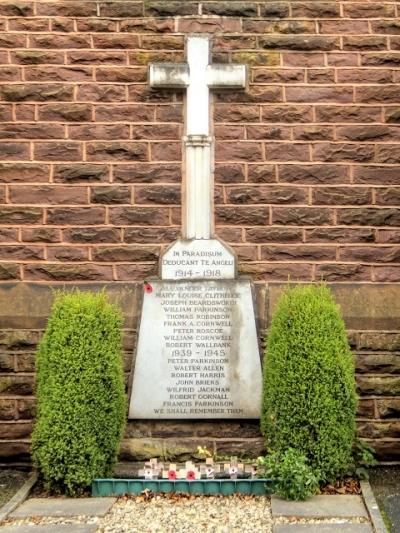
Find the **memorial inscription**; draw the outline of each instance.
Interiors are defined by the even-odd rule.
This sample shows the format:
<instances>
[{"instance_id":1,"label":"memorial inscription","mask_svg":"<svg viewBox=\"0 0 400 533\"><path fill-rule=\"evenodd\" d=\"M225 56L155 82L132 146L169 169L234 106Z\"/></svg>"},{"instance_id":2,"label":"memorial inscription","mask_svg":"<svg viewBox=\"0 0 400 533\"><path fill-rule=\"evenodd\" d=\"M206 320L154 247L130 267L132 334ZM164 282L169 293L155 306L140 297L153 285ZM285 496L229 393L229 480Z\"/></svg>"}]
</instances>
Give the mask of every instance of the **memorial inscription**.
<instances>
[{"instance_id":1,"label":"memorial inscription","mask_svg":"<svg viewBox=\"0 0 400 533\"><path fill-rule=\"evenodd\" d=\"M260 366L252 299L248 280L225 280L221 281L189 281L175 282L155 281L151 283L152 292L144 295L143 315L149 319L142 321L138 349L141 356L137 361L132 389L131 417L138 418L257 418L259 414L259 398L261 393ZM150 363L152 370L152 379L144 382L143 378Z\"/></svg>"}]
</instances>

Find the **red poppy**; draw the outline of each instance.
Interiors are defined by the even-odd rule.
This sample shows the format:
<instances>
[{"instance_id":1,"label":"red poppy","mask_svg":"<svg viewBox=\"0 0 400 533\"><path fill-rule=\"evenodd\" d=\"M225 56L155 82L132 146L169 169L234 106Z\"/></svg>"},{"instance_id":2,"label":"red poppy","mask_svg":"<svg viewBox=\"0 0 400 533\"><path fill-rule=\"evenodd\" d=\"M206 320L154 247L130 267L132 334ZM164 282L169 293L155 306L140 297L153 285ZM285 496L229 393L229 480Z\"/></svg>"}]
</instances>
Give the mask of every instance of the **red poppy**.
<instances>
[{"instance_id":1,"label":"red poppy","mask_svg":"<svg viewBox=\"0 0 400 533\"><path fill-rule=\"evenodd\" d=\"M177 476L177 474L175 470L172 470L168 471L168 479L171 480L176 480Z\"/></svg>"},{"instance_id":2,"label":"red poppy","mask_svg":"<svg viewBox=\"0 0 400 533\"><path fill-rule=\"evenodd\" d=\"M189 480L195 480L196 478L195 472L191 470L190 470L188 471L187 471L186 475L186 479Z\"/></svg>"},{"instance_id":3,"label":"red poppy","mask_svg":"<svg viewBox=\"0 0 400 533\"><path fill-rule=\"evenodd\" d=\"M150 283L149 283L145 281L144 284L144 291L147 293L152 293L153 289L153 288Z\"/></svg>"}]
</instances>

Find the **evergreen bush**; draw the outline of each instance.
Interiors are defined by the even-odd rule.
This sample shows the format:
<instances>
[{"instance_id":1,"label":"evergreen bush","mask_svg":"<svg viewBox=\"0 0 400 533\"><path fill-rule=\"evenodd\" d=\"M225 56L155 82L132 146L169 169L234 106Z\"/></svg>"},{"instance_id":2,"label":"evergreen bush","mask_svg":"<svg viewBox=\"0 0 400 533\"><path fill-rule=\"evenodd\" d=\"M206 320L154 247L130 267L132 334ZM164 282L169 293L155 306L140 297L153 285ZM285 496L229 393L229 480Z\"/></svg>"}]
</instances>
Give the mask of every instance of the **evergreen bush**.
<instances>
[{"instance_id":1,"label":"evergreen bush","mask_svg":"<svg viewBox=\"0 0 400 533\"><path fill-rule=\"evenodd\" d=\"M260 457L258 467L259 477L272 479L275 493L282 498L290 500L306 500L317 492L319 488L319 479L318 474L309 466L307 458L302 454L289 447L284 453L272 453L265 457Z\"/></svg>"},{"instance_id":2,"label":"evergreen bush","mask_svg":"<svg viewBox=\"0 0 400 533\"><path fill-rule=\"evenodd\" d=\"M82 493L95 477L104 477L110 475L115 464L125 421L125 400L122 361L122 318L119 310L107 302L106 295L86 292L57 293L48 324L37 353L37 384L38 412L32 439L33 461L44 481L46 488L55 492L76 495Z\"/></svg>"},{"instance_id":3,"label":"evergreen bush","mask_svg":"<svg viewBox=\"0 0 400 533\"><path fill-rule=\"evenodd\" d=\"M356 400L353 357L348 344L345 328L340 312L328 288L323 285L314 286L310 285L286 289L279 301L268 334L265 364L261 428L266 440L267 449L273 452L284 453L289 447L305 455L310 465L319 476L321 481L332 481L344 474L351 459L351 453L355 435L355 420Z\"/></svg>"}]
</instances>

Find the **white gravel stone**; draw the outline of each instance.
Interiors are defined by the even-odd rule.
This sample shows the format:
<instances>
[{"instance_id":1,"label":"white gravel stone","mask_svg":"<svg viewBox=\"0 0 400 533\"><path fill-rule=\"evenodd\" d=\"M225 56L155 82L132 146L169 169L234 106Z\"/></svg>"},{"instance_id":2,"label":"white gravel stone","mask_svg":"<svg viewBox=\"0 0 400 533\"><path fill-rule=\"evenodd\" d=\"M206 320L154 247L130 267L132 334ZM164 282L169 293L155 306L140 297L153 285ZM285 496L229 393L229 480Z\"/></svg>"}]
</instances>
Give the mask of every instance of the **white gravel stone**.
<instances>
[{"instance_id":1,"label":"white gravel stone","mask_svg":"<svg viewBox=\"0 0 400 533\"><path fill-rule=\"evenodd\" d=\"M268 533L272 531L272 523L270 503L270 499L266 497L196 497L176 499L161 497L156 497L146 502L142 502L132 499L126 500L122 499L114 505L109 514L100 521L99 533L172 533L207 532L220 533L243 532L261 532Z\"/></svg>"},{"instance_id":2,"label":"white gravel stone","mask_svg":"<svg viewBox=\"0 0 400 533\"><path fill-rule=\"evenodd\" d=\"M263 496L186 496L178 497L158 496L151 497L144 497L119 498L107 514L102 517L79 516L71 518L44 518L34 517L23 519L7 521L7 525L48 524L97 524L97 533L201 533L205 532L220 533L259 533L272 533L272 522L270 498Z\"/></svg>"}]
</instances>

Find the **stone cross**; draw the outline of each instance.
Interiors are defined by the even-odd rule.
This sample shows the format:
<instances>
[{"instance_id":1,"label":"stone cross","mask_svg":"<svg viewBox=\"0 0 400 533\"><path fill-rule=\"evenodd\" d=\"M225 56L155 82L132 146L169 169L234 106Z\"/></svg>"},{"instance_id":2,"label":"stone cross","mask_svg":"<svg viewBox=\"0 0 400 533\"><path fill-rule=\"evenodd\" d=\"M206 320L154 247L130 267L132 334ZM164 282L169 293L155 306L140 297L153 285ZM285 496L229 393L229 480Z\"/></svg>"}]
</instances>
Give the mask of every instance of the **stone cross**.
<instances>
[{"instance_id":1,"label":"stone cross","mask_svg":"<svg viewBox=\"0 0 400 533\"><path fill-rule=\"evenodd\" d=\"M211 239L213 220L211 207L212 203L212 178L213 172L212 149L212 139L210 135L210 89L245 88L246 84L246 65L230 64L210 64L210 38L205 36L192 36L187 38L187 63L155 63L150 65L150 86L156 88L181 88L186 89L186 112L184 146L185 145L186 197L184 217L184 239Z\"/></svg>"}]
</instances>

